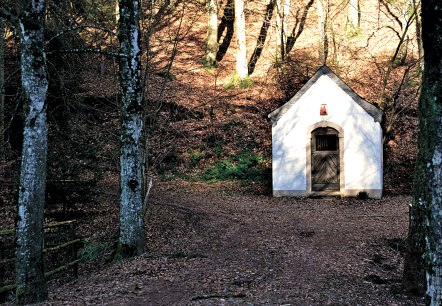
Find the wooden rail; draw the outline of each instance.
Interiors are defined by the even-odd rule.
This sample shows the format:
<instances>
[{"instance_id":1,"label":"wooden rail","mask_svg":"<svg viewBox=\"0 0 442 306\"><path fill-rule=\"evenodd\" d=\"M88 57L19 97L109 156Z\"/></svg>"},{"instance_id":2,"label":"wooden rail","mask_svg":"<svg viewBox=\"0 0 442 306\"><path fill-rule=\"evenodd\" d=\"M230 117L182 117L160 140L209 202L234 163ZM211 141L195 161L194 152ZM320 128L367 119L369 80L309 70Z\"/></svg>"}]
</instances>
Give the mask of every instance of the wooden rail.
<instances>
[{"instance_id":1,"label":"wooden rail","mask_svg":"<svg viewBox=\"0 0 442 306\"><path fill-rule=\"evenodd\" d=\"M65 264L61 265L50 271L47 271L44 273L45 277L49 277L53 275L71 268L75 269L74 270L74 276L77 277L78 275L78 263L82 260L77 258L78 245L81 243L81 239L76 237L75 232L75 227L76 219L67 221L45 224L44 227L45 230L50 229L68 226L70 229L70 240L66 242L56 245L44 248L43 253L47 254L51 252L55 252L70 247L72 252L71 260ZM3 293L14 290L16 287L16 283L10 284L2 284L3 280L0 278L0 298ZM15 229L14 228L10 229L0 229L0 236L10 236L15 235ZM2 254L0 252L0 266L10 264L15 262L15 258L2 258Z\"/></svg>"}]
</instances>

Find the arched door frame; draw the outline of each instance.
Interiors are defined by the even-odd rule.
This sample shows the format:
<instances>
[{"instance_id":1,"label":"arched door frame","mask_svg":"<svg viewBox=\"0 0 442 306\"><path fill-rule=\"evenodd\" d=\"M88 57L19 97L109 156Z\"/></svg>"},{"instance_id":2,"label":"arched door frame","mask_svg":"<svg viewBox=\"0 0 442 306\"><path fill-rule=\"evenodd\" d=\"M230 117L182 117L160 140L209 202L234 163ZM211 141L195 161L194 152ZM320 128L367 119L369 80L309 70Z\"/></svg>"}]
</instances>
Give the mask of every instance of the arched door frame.
<instances>
[{"instance_id":1,"label":"arched door frame","mask_svg":"<svg viewBox=\"0 0 442 306\"><path fill-rule=\"evenodd\" d=\"M324 128L329 127L334 129L338 132L339 144L339 166L340 170L339 179L340 192L344 191L345 185L345 179L344 156L344 130L338 125L332 122L326 121L322 121L316 123L312 125L307 129L306 138L306 190L308 194L312 194L312 168L311 153L312 132L318 128Z\"/></svg>"}]
</instances>

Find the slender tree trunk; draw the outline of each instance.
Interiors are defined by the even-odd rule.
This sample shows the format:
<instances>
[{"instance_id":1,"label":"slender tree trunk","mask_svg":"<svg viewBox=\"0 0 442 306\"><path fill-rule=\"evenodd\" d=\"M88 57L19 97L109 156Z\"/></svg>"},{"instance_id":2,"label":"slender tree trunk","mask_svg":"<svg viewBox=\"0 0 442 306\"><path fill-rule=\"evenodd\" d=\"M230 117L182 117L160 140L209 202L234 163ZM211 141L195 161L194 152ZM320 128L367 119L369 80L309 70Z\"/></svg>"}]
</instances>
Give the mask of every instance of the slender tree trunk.
<instances>
[{"instance_id":1,"label":"slender tree trunk","mask_svg":"<svg viewBox=\"0 0 442 306\"><path fill-rule=\"evenodd\" d=\"M286 56L287 35L288 31L288 18L290 11L290 0L276 0L276 16L277 48L276 61L284 61Z\"/></svg>"},{"instance_id":2,"label":"slender tree trunk","mask_svg":"<svg viewBox=\"0 0 442 306\"><path fill-rule=\"evenodd\" d=\"M237 40L237 50L236 67L236 71L238 75L240 80L246 79L248 75L247 59L246 44L246 32L245 23L244 4L244 0L234 0L235 6L235 21Z\"/></svg>"},{"instance_id":3,"label":"slender tree trunk","mask_svg":"<svg viewBox=\"0 0 442 306\"><path fill-rule=\"evenodd\" d=\"M205 63L206 66L210 68L214 67L216 64L216 57L218 50L218 4L217 0L208 0L208 26L206 43L207 45Z\"/></svg>"},{"instance_id":4,"label":"slender tree trunk","mask_svg":"<svg viewBox=\"0 0 442 306\"><path fill-rule=\"evenodd\" d=\"M248 74L251 75L254 71L257 62L261 55L262 51L263 51L268 29L269 28L274 9L276 1L274 0L270 0L270 2L267 6L266 11L264 18L264 20L260 30L260 33L258 37L256 46L248 64Z\"/></svg>"},{"instance_id":5,"label":"slender tree trunk","mask_svg":"<svg viewBox=\"0 0 442 306\"><path fill-rule=\"evenodd\" d=\"M423 52L421 28L421 12L420 14L421 8L421 1L412 0L413 8L415 12L416 17L415 21L416 31L416 38L418 49L418 56L421 62L421 67L423 70Z\"/></svg>"},{"instance_id":6,"label":"slender tree trunk","mask_svg":"<svg viewBox=\"0 0 442 306\"><path fill-rule=\"evenodd\" d=\"M118 0L114 0L115 2L115 26L117 27L119 23L119 10L120 12L119 6L119 2Z\"/></svg>"},{"instance_id":7,"label":"slender tree trunk","mask_svg":"<svg viewBox=\"0 0 442 306\"><path fill-rule=\"evenodd\" d=\"M144 251L143 197L142 195L143 183L142 168L143 164L142 155L143 106L142 104L140 47L139 12L139 0L119 0L120 11L119 32L121 58L120 63L120 78L121 90L120 107L121 115L120 182L120 221L119 256L128 257L140 254Z\"/></svg>"},{"instance_id":8,"label":"slender tree trunk","mask_svg":"<svg viewBox=\"0 0 442 306\"><path fill-rule=\"evenodd\" d=\"M329 9L329 0L318 0L318 27L320 35L319 42L318 50L319 54L319 59L322 64L326 64L328 56L328 41L327 28Z\"/></svg>"},{"instance_id":9,"label":"slender tree trunk","mask_svg":"<svg viewBox=\"0 0 442 306\"><path fill-rule=\"evenodd\" d=\"M5 139L4 134L5 130L4 115L5 117L4 102L4 92L5 88L4 69L4 55L5 41L5 37L4 32L5 34L4 21L0 16L0 163L5 160ZM0 172L0 177L2 174Z\"/></svg>"},{"instance_id":10,"label":"slender tree trunk","mask_svg":"<svg viewBox=\"0 0 442 306\"><path fill-rule=\"evenodd\" d=\"M284 45L283 39L284 41L283 26L283 16L282 1L284 0L276 0L276 55L275 62L277 63L282 62L283 58L283 50L285 43Z\"/></svg>"},{"instance_id":11,"label":"slender tree trunk","mask_svg":"<svg viewBox=\"0 0 442 306\"><path fill-rule=\"evenodd\" d=\"M360 4L359 0L349 0L349 5L347 17L347 26L350 33L356 33L360 27L360 21L361 17Z\"/></svg>"},{"instance_id":12,"label":"slender tree trunk","mask_svg":"<svg viewBox=\"0 0 442 306\"><path fill-rule=\"evenodd\" d=\"M218 51L216 57L216 61L219 62L222 60L230 45L234 32L235 15L234 12L234 0L227 0L226 7L225 5L223 16L217 30L218 34L217 33ZM227 31L221 43L220 41L222 37L225 30Z\"/></svg>"},{"instance_id":13,"label":"slender tree trunk","mask_svg":"<svg viewBox=\"0 0 442 306\"><path fill-rule=\"evenodd\" d=\"M48 128L46 116L46 101L48 85L46 69L46 58L44 50L44 22L45 0L22 0L22 7L19 21L21 44L21 75L25 101L25 111L24 134L21 165L16 236L17 247L16 252L16 296L18 304L24 304L40 302L48 298L44 273L43 250L43 231L45 196L47 150L47 138Z\"/></svg>"},{"instance_id":14,"label":"slender tree trunk","mask_svg":"<svg viewBox=\"0 0 442 306\"><path fill-rule=\"evenodd\" d=\"M297 40L302 33L304 29L305 23L307 19L308 12L310 8L313 4L314 0L310 0L304 8L304 9L300 19L298 13L296 17L296 22L294 26L290 35L287 39L286 50L287 55L293 48Z\"/></svg>"},{"instance_id":15,"label":"slender tree trunk","mask_svg":"<svg viewBox=\"0 0 442 306\"><path fill-rule=\"evenodd\" d=\"M427 305L442 305L442 299L442 169L442 61L442 43L439 39L442 35L442 8L439 0L423 0L422 5L422 38L424 50L424 69L421 95L419 105L419 115L420 121L418 147L412 206L410 208L410 218L408 238L408 246L404 270L404 280L408 288L414 288L421 292L426 288Z\"/></svg>"},{"instance_id":16,"label":"slender tree trunk","mask_svg":"<svg viewBox=\"0 0 442 306\"><path fill-rule=\"evenodd\" d=\"M403 5L402 10L402 24L407 25L411 23L410 19L410 10L411 12L412 20L417 19L416 12L413 8L413 4L411 0L407 0ZM395 63L393 63L397 66L405 65L408 54L408 48L410 39L408 33L404 38L399 50L398 57Z\"/></svg>"},{"instance_id":17,"label":"slender tree trunk","mask_svg":"<svg viewBox=\"0 0 442 306\"><path fill-rule=\"evenodd\" d=\"M281 58L285 61L287 53L286 47L287 45L287 38L289 31L288 32L289 19L291 0L283 0L283 7L282 14L283 12L282 19L282 41Z\"/></svg>"}]
</instances>

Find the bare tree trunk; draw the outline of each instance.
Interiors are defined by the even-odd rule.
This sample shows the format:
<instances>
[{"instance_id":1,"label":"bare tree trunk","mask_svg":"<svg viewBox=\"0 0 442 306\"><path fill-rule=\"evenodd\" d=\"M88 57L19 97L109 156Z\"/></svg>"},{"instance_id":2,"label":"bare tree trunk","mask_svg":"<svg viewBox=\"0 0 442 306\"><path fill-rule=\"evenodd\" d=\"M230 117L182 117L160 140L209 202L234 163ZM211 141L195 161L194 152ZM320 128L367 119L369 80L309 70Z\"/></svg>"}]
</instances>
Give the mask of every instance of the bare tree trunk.
<instances>
[{"instance_id":1,"label":"bare tree trunk","mask_svg":"<svg viewBox=\"0 0 442 306\"><path fill-rule=\"evenodd\" d=\"M246 43L245 15L244 12L244 0L234 0L235 6L235 21L237 41L237 49L236 68L236 72L240 80L243 80L247 78L248 74L247 60Z\"/></svg>"},{"instance_id":2,"label":"bare tree trunk","mask_svg":"<svg viewBox=\"0 0 442 306\"><path fill-rule=\"evenodd\" d=\"M4 102L4 90L5 85L4 70L4 59L5 37L5 33L4 20L0 16L0 163L5 160L5 139L4 134L5 130L4 115L5 117ZM2 175L0 172L0 176Z\"/></svg>"},{"instance_id":3,"label":"bare tree trunk","mask_svg":"<svg viewBox=\"0 0 442 306\"><path fill-rule=\"evenodd\" d=\"M428 0L422 2L422 34L425 66L423 78L422 92L419 107L421 124L420 125L419 151L417 167L421 169L423 176L416 179L417 191L414 197L416 201L423 202L428 209L427 219L428 232L425 238L426 246L426 255L427 305L442 305L442 184L442 98L441 94L442 88L442 43L440 39L442 35L442 8L439 0Z\"/></svg>"},{"instance_id":4,"label":"bare tree trunk","mask_svg":"<svg viewBox=\"0 0 442 306\"><path fill-rule=\"evenodd\" d=\"M424 196L425 182L422 182L426 179L423 177L425 170L421 164L425 158L421 149L416 164L412 205L410 206L409 213L409 230L407 240L407 251L404 262L403 283L406 290L415 294L422 295L425 293L426 282L425 277L425 260L424 256L425 252L425 239L427 215L427 203L419 196ZM420 140L421 146L424 140ZM423 126L424 122L421 122L421 126Z\"/></svg>"},{"instance_id":5,"label":"bare tree trunk","mask_svg":"<svg viewBox=\"0 0 442 306\"><path fill-rule=\"evenodd\" d=\"M402 16L402 24L407 25L410 23L410 13L411 11L411 16L413 16L413 20L417 18L416 13L416 12L413 8L413 3L410 1L412 0L408 0L403 4L401 18ZM400 47L397 60L394 64L400 66L405 65L408 54L408 48L410 40L408 33L404 38L403 42Z\"/></svg>"},{"instance_id":6,"label":"bare tree trunk","mask_svg":"<svg viewBox=\"0 0 442 306\"><path fill-rule=\"evenodd\" d=\"M144 251L144 243L143 199L142 192L144 185L142 171L143 166L142 153L143 108L142 101L141 78L139 14L139 0L119 0L120 11L119 32L121 58L120 59L120 82L121 88L120 109L121 113L120 164L120 226L119 249L117 256L128 257L140 254Z\"/></svg>"},{"instance_id":7,"label":"bare tree trunk","mask_svg":"<svg viewBox=\"0 0 442 306\"><path fill-rule=\"evenodd\" d=\"M118 25L120 16L119 13L119 1L117 0L115 2L115 24L117 28Z\"/></svg>"},{"instance_id":8,"label":"bare tree trunk","mask_svg":"<svg viewBox=\"0 0 442 306\"><path fill-rule=\"evenodd\" d=\"M320 34L318 50L319 54L319 61L323 64L327 64L328 52L328 43L327 26L329 10L329 0L318 0L318 29Z\"/></svg>"},{"instance_id":9,"label":"bare tree trunk","mask_svg":"<svg viewBox=\"0 0 442 306\"><path fill-rule=\"evenodd\" d=\"M276 0L276 21L277 43L277 48L276 61L285 61L286 53L288 26L288 18L290 11L290 0Z\"/></svg>"},{"instance_id":10,"label":"bare tree trunk","mask_svg":"<svg viewBox=\"0 0 442 306\"><path fill-rule=\"evenodd\" d=\"M283 25L283 17L282 0L276 0L276 55L275 62L277 63L282 62L283 58L283 48L285 48L284 40Z\"/></svg>"},{"instance_id":11,"label":"bare tree trunk","mask_svg":"<svg viewBox=\"0 0 442 306\"><path fill-rule=\"evenodd\" d=\"M293 27L291 34L287 37L286 52L288 53L291 51L300 35L302 34L310 7L313 5L314 0L310 0L304 8L302 15L299 18L299 10L298 12L295 19L296 19L295 25Z\"/></svg>"},{"instance_id":12,"label":"bare tree trunk","mask_svg":"<svg viewBox=\"0 0 442 306\"><path fill-rule=\"evenodd\" d=\"M442 88L442 43L439 39L442 35L442 10L439 0L427 0L422 2L422 38L424 50L424 70L421 94L419 104L419 113L420 123L419 127L418 154L414 183L413 202L410 208L410 217L407 252L404 269L404 281L408 288L413 288L421 292L426 288L426 305L442 305L442 188L441 184L442 180L442 98L441 94Z\"/></svg>"},{"instance_id":13,"label":"bare tree trunk","mask_svg":"<svg viewBox=\"0 0 442 306\"><path fill-rule=\"evenodd\" d=\"M260 30L260 33L258 37L256 46L248 64L248 74L251 75L254 71L257 62L261 55L262 51L263 51L268 29L269 28L274 9L276 1L274 0L270 0L270 2L267 6L266 11L264 18L264 20Z\"/></svg>"},{"instance_id":14,"label":"bare tree trunk","mask_svg":"<svg viewBox=\"0 0 442 306\"><path fill-rule=\"evenodd\" d=\"M413 4L413 9L415 13L416 17L415 23L416 29L416 37L418 49L418 55L421 62L421 67L423 70L423 52L421 28L421 12L420 14L421 8L421 1L412 0Z\"/></svg>"},{"instance_id":15,"label":"bare tree trunk","mask_svg":"<svg viewBox=\"0 0 442 306\"><path fill-rule=\"evenodd\" d=\"M349 32L352 33L356 33L360 27L360 21L361 17L360 4L359 0L349 0L349 5L347 17L347 27Z\"/></svg>"},{"instance_id":16,"label":"bare tree trunk","mask_svg":"<svg viewBox=\"0 0 442 306\"><path fill-rule=\"evenodd\" d=\"M43 251L43 231L45 196L47 149L47 138L48 128L46 116L46 101L48 85L46 69L46 58L44 50L44 25L45 0L23 0L19 24L21 43L21 73L22 83L25 99L25 111L24 134L21 165L16 236L17 247L16 252L16 296L18 304L24 304L40 302L48 298L44 274Z\"/></svg>"},{"instance_id":17,"label":"bare tree trunk","mask_svg":"<svg viewBox=\"0 0 442 306\"><path fill-rule=\"evenodd\" d=\"M283 1L282 20L282 41L281 58L285 61L287 53L286 46L287 48L287 38L289 31L288 32L289 19L291 0L285 0Z\"/></svg>"},{"instance_id":18,"label":"bare tree trunk","mask_svg":"<svg viewBox=\"0 0 442 306\"><path fill-rule=\"evenodd\" d=\"M227 1L221 21L218 27L217 33L218 51L216 57L216 61L219 62L222 60L230 45L234 32L235 23L234 2L233 0L227 0ZM223 39L220 43L222 37L225 30L227 31Z\"/></svg>"},{"instance_id":19,"label":"bare tree trunk","mask_svg":"<svg viewBox=\"0 0 442 306\"><path fill-rule=\"evenodd\" d=\"M218 50L218 4L217 0L208 0L208 26L206 43L207 45L205 60L205 65L209 68L213 68L216 64L216 57Z\"/></svg>"}]
</instances>

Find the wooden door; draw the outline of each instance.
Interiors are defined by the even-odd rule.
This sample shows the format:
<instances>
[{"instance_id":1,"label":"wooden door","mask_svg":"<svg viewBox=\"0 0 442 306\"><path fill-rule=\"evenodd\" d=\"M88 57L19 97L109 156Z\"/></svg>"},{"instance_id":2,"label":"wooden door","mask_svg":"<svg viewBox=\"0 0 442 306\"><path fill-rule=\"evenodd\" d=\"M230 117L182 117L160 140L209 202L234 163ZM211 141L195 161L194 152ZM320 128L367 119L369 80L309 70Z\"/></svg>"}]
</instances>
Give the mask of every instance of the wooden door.
<instances>
[{"instance_id":1,"label":"wooden door","mask_svg":"<svg viewBox=\"0 0 442 306\"><path fill-rule=\"evenodd\" d=\"M338 132L331 128L320 128L312 131L312 137L311 150L312 154L311 163L312 191L334 190L340 190L339 178L340 170L339 147L339 143Z\"/></svg>"}]
</instances>

